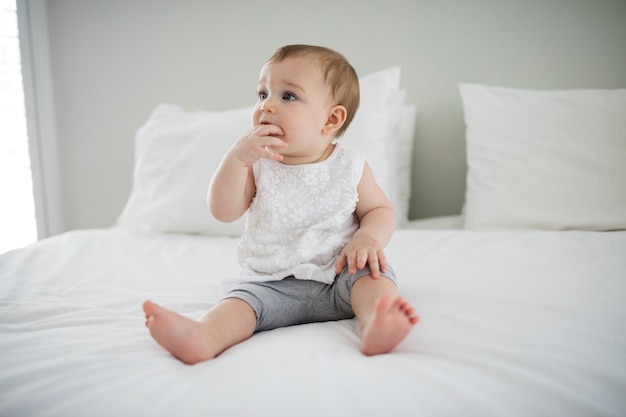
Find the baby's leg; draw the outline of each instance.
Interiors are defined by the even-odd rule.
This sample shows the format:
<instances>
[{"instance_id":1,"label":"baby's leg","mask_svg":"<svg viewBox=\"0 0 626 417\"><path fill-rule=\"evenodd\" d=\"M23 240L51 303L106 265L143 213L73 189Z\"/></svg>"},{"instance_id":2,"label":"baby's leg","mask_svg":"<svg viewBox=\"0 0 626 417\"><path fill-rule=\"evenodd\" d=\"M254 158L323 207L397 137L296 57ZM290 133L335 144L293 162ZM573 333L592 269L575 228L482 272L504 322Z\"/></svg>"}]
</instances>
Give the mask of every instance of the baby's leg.
<instances>
[{"instance_id":1,"label":"baby's leg","mask_svg":"<svg viewBox=\"0 0 626 417\"><path fill-rule=\"evenodd\" d=\"M350 297L353 309L359 322L361 341L361 351L366 355L374 355L389 352L401 342L409 333L413 325L419 321L419 317L415 313L414 309L408 302L398 295L396 286L392 281L386 278L373 279L369 276L364 276L356 281L352 288Z\"/></svg>"},{"instance_id":2,"label":"baby's leg","mask_svg":"<svg viewBox=\"0 0 626 417\"><path fill-rule=\"evenodd\" d=\"M230 298L222 301L206 313L199 321L195 321L159 306L149 301L145 302L143 306L146 317L146 324L153 338L173 355L184 363L193 364L213 358L228 348L250 337L256 328L256 315L250 306L242 300Z\"/></svg>"}]
</instances>

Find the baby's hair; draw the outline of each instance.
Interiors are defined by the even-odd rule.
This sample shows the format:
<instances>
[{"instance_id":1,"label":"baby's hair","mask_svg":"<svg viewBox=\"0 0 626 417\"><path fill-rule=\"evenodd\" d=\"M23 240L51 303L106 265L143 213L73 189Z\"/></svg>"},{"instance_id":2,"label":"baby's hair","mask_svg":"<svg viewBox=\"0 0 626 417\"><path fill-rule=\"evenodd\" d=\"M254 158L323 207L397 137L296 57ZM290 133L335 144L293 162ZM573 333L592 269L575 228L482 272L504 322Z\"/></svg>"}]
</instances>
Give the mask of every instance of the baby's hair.
<instances>
[{"instance_id":1,"label":"baby's hair","mask_svg":"<svg viewBox=\"0 0 626 417\"><path fill-rule=\"evenodd\" d=\"M358 75L354 69L343 55L329 48L319 46L307 45L288 45L280 48L276 51L268 61L268 63L279 62L287 58L305 56L310 57L320 64L324 75L324 81L330 87L333 97L337 104L343 105L347 111L346 119L343 125L337 133L337 137L342 136L352 121L359 106L360 96Z\"/></svg>"}]
</instances>

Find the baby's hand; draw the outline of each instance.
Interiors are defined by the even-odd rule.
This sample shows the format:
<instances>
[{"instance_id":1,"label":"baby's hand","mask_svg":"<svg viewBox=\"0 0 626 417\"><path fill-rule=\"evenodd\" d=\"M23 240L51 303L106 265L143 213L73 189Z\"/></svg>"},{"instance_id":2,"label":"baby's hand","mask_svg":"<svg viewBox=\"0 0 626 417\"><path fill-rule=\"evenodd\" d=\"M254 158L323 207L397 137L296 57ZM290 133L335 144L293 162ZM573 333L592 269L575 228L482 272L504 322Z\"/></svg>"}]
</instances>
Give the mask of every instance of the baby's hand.
<instances>
[{"instance_id":1,"label":"baby's hand","mask_svg":"<svg viewBox=\"0 0 626 417\"><path fill-rule=\"evenodd\" d=\"M249 132L237 140L232 149L233 154L246 166L251 166L259 159L264 158L271 159L282 162L283 156L274 150L278 149L283 149L287 147L287 143L278 137L284 134L281 128L275 125L266 124L262 124L256 126Z\"/></svg>"},{"instance_id":2,"label":"baby's hand","mask_svg":"<svg viewBox=\"0 0 626 417\"><path fill-rule=\"evenodd\" d=\"M378 243L373 239L365 237L354 237L343 249L336 263L336 273L340 273L347 264L348 266L348 272L353 275L359 270L364 268L366 264L370 267L372 277L376 279L380 278L380 272L385 273L387 269L387 261L383 250Z\"/></svg>"}]
</instances>

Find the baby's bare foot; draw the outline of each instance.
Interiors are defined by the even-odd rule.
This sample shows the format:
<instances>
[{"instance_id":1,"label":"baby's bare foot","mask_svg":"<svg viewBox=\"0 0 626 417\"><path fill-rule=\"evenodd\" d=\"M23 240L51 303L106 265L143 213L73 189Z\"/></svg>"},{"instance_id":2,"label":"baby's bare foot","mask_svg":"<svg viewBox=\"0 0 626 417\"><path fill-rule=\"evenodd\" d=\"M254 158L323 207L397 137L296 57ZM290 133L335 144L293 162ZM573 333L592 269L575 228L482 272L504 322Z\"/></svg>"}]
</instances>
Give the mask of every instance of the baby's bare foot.
<instances>
[{"instance_id":1,"label":"baby's bare foot","mask_svg":"<svg viewBox=\"0 0 626 417\"><path fill-rule=\"evenodd\" d=\"M209 348L209 344L204 331L203 324L168 310L150 301L146 301L143 306L146 318L146 325L149 329L152 336L159 344L170 352L174 356L186 364L193 364L213 358L216 354L212 354Z\"/></svg>"},{"instance_id":2,"label":"baby's bare foot","mask_svg":"<svg viewBox=\"0 0 626 417\"><path fill-rule=\"evenodd\" d=\"M413 326L419 321L419 317L415 313L414 309L407 301L400 297L394 299L390 296L383 296L378 301L371 319L365 324L361 330L361 349L364 354L368 356L390 352L395 347L407 336Z\"/></svg>"}]
</instances>

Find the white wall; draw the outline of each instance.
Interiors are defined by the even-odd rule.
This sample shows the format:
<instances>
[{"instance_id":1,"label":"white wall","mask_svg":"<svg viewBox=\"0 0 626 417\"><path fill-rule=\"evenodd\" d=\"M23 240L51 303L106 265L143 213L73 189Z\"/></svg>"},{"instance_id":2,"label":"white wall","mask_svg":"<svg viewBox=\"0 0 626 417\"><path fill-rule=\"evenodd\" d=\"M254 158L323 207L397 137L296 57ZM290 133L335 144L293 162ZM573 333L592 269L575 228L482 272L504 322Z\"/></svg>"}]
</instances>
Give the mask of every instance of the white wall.
<instances>
[{"instance_id":1,"label":"white wall","mask_svg":"<svg viewBox=\"0 0 626 417\"><path fill-rule=\"evenodd\" d=\"M529 88L626 88L626 1L584 0L506 1L446 0L315 0L159 1L151 0L56 0L47 2L49 38L65 228L69 229L113 226L131 188L134 133L158 103L167 102L214 111L252 105L259 68L277 47L290 43L324 44L343 52L361 75L398 64L403 67L402 86L419 108L415 145L411 217L415 218L458 213L463 203L466 171L464 128L457 86L460 81Z\"/></svg>"}]
</instances>

